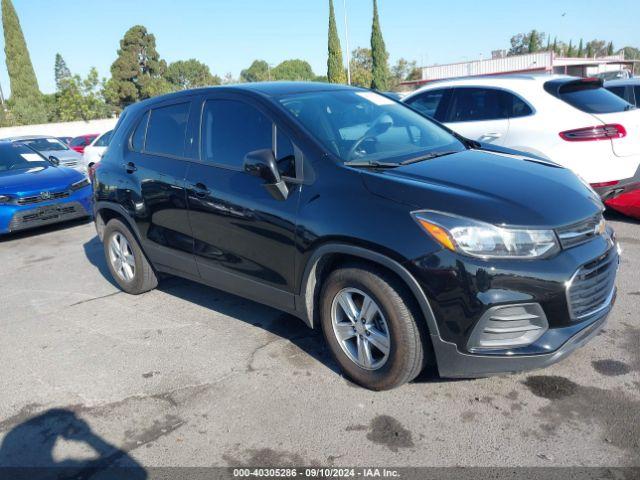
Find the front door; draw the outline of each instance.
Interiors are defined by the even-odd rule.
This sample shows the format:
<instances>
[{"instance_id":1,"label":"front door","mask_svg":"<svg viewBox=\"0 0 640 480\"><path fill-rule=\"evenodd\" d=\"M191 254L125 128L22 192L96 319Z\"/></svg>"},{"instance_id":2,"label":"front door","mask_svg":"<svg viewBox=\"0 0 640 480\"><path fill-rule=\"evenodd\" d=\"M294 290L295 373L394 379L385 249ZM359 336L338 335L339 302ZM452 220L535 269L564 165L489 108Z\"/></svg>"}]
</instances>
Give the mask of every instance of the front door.
<instances>
[{"instance_id":1,"label":"front door","mask_svg":"<svg viewBox=\"0 0 640 480\"><path fill-rule=\"evenodd\" d=\"M187 174L187 192L190 221L194 239L194 250L201 277L209 284L281 308L293 308L294 248L297 209L301 185L295 182L296 169L294 147L288 136L276 126L261 108L242 99L232 96L206 99L202 108L199 162L191 165ZM244 172L243 161L247 153L261 149L273 149L283 178L290 178L288 198L284 199L274 198L264 186L264 180Z\"/></svg>"}]
</instances>

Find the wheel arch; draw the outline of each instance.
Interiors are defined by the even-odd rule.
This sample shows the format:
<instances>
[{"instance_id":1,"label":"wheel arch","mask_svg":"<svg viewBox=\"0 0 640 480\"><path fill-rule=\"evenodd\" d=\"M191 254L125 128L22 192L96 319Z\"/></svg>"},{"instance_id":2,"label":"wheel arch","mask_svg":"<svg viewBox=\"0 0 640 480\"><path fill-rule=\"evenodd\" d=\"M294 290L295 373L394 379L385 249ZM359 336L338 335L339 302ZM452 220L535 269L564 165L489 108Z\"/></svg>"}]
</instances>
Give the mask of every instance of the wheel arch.
<instances>
[{"instance_id":1,"label":"wheel arch","mask_svg":"<svg viewBox=\"0 0 640 480\"><path fill-rule=\"evenodd\" d=\"M315 250L307 262L301 281L300 293L296 298L296 307L302 318L310 327L315 328L319 323L318 299L323 278L341 264L350 260L356 260L363 261L377 265L391 272L403 282L412 294L417 302L429 330L430 336L439 336L437 324L428 299L417 281L409 271L397 261L381 253L353 245L339 243L323 244Z\"/></svg>"},{"instance_id":2,"label":"wheel arch","mask_svg":"<svg viewBox=\"0 0 640 480\"><path fill-rule=\"evenodd\" d=\"M96 202L94 210L95 210L95 223L98 236L101 241L103 241L104 229L107 223L112 219L117 218L122 221L128 226L138 242L141 246L141 238L139 230L128 214L126 210L120 205L109 202Z\"/></svg>"}]
</instances>

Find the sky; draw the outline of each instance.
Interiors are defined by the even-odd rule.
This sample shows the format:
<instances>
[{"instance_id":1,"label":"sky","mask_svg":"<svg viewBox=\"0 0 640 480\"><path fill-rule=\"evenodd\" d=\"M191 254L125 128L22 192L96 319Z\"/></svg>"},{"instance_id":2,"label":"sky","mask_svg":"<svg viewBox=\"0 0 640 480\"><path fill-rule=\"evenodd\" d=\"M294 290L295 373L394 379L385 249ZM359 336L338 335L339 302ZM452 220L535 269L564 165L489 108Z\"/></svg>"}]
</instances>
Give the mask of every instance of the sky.
<instances>
[{"instance_id":1,"label":"sky","mask_svg":"<svg viewBox=\"0 0 640 480\"><path fill-rule=\"evenodd\" d=\"M109 76L109 67L116 57L120 39L131 25L142 24L156 36L158 53L168 62L195 58L207 64L213 73L223 77L228 71L235 77L255 59L263 59L275 66L282 60L296 58L307 60L317 74L326 75L328 11L328 0L13 0L24 33L41 90L45 93L55 92L54 71L55 54L60 52L72 72L85 76L91 67L97 67L101 77ZM613 41L616 48L628 45L640 47L637 0L617 0L614 9L599 0L532 1L474 0L435 1L429 0L378 0L381 26L391 62L403 57L422 65L464 61L490 57L492 49L508 48L511 36L535 28L565 41L596 38ZM346 0L350 49L369 46L373 0ZM343 0L334 0L342 48L346 52ZM7 97L10 88L5 64L0 63L0 85ZM0 36L0 45L4 50L4 39Z\"/></svg>"}]
</instances>

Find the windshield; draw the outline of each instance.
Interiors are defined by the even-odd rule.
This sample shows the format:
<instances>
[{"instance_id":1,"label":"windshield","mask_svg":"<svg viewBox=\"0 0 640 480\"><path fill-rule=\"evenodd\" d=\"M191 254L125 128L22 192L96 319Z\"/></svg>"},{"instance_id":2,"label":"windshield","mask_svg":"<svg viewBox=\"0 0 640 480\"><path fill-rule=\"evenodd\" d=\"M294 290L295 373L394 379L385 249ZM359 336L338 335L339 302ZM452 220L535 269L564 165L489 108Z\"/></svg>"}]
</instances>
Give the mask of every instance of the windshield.
<instances>
[{"instance_id":1,"label":"windshield","mask_svg":"<svg viewBox=\"0 0 640 480\"><path fill-rule=\"evenodd\" d=\"M20 142L28 145L36 150L40 152L47 151L60 151L69 150L69 148L59 140L55 138L39 138L35 139L22 140Z\"/></svg>"},{"instance_id":2,"label":"windshield","mask_svg":"<svg viewBox=\"0 0 640 480\"><path fill-rule=\"evenodd\" d=\"M31 169L38 167L50 166L50 163L40 155L24 145L12 143L0 145L0 172L15 170Z\"/></svg>"},{"instance_id":3,"label":"windshield","mask_svg":"<svg viewBox=\"0 0 640 480\"><path fill-rule=\"evenodd\" d=\"M365 91L343 90L345 91L317 92L287 96L280 99L280 103L309 131L330 151L344 161L371 162L379 161L399 163L410 158L432 153L458 151L464 150L464 145L448 132L409 108L375 92Z\"/></svg>"}]
</instances>

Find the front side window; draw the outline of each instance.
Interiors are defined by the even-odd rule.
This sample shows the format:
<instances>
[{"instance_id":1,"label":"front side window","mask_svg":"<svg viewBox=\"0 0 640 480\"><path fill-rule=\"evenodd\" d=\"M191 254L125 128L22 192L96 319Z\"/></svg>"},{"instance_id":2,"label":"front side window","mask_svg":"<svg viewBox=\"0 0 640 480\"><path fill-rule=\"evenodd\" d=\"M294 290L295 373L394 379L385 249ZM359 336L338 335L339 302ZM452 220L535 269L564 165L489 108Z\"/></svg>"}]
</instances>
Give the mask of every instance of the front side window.
<instances>
[{"instance_id":1,"label":"front side window","mask_svg":"<svg viewBox=\"0 0 640 480\"><path fill-rule=\"evenodd\" d=\"M462 87L454 89L453 95L447 121L452 122L484 121L489 120L507 119L510 115L512 106L509 97L502 90L474 87Z\"/></svg>"},{"instance_id":2,"label":"front side window","mask_svg":"<svg viewBox=\"0 0 640 480\"><path fill-rule=\"evenodd\" d=\"M442 111L441 105L443 105L443 101L446 92L445 88L436 90L428 91L413 97L407 100L406 103L410 105L417 110L427 116L441 121L443 119L441 111Z\"/></svg>"},{"instance_id":3,"label":"front side window","mask_svg":"<svg viewBox=\"0 0 640 480\"><path fill-rule=\"evenodd\" d=\"M150 153L173 156L184 156L186 129L188 123L190 103L182 103L153 109L150 114L147 130L144 151Z\"/></svg>"},{"instance_id":4,"label":"front side window","mask_svg":"<svg viewBox=\"0 0 640 480\"><path fill-rule=\"evenodd\" d=\"M203 112L201 157L205 162L241 169L246 154L252 151L264 149L271 149L273 141L272 122L257 109L243 102L234 100L210 100L205 103Z\"/></svg>"},{"instance_id":5,"label":"front side window","mask_svg":"<svg viewBox=\"0 0 640 480\"><path fill-rule=\"evenodd\" d=\"M95 142L94 146L99 147L107 147L109 144L111 138L112 132L113 131L109 131L105 133Z\"/></svg>"},{"instance_id":6,"label":"front side window","mask_svg":"<svg viewBox=\"0 0 640 480\"><path fill-rule=\"evenodd\" d=\"M285 177L296 178L295 155L294 145L286 134L279 129L277 129L276 142L274 152L279 171L281 176Z\"/></svg>"}]
</instances>

